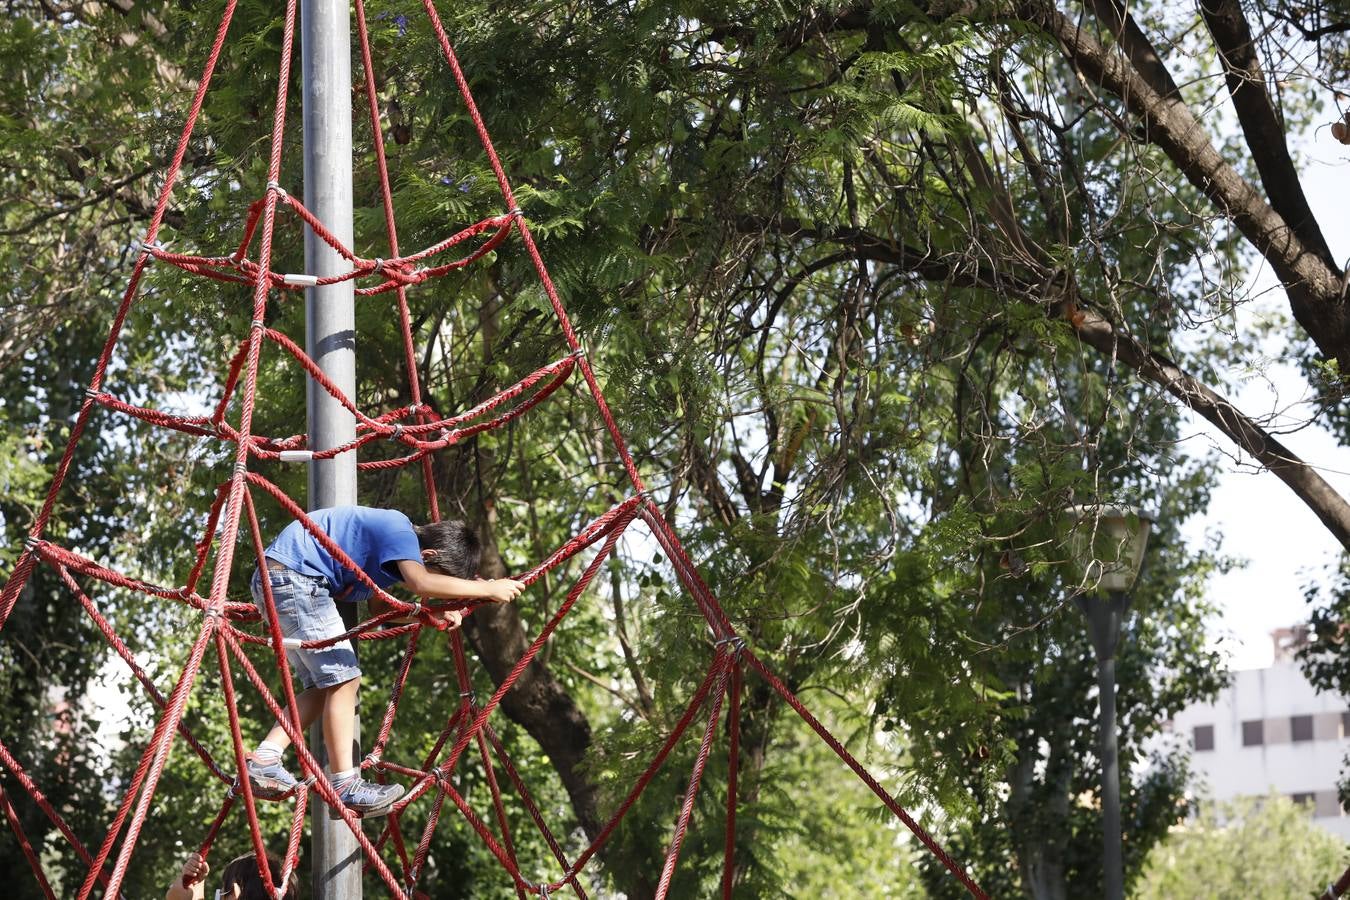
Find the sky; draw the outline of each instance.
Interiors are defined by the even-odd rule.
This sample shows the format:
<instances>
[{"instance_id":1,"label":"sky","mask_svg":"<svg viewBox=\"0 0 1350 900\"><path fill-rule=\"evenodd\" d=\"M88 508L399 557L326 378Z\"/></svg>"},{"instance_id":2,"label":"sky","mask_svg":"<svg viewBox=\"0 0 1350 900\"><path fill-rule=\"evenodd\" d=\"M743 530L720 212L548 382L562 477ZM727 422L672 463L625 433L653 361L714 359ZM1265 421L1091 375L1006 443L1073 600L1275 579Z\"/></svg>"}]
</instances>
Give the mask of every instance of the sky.
<instances>
[{"instance_id":1,"label":"sky","mask_svg":"<svg viewBox=\"0 0 1350 900\"><path fill-rule=\"evenodd\" d=\"M1276 476L1234 461L1235 446L1197 415L1191 414L1192 442L1206 442L1220 449L1223 472L1206 513L1187 522L1183 533L1197 544L1213 531L1221 534L1220 552L1246 561L1228 573L1211 578L1208 596L1222 610L1210 633L1216 645L1230 653L1230 665L1237 670L1269 666L1274 656L1269 631L1307 620L1311 608L1304 599L1304 586L1313 581L1325 582L1328 569L1336 563L1341 546L1313 514ZM1334 141L1324 126L1301 145L1303 182L1313 209L1337 260L1350 258L1350 218L1346 201L1350 188L1350 149ZM1240 390L1228 396L1252 418L1280 411L1286 423L1304 422L1309 388L1288 348L1270 345L1271 364L1247 379ZM1342 494L1350 497L1350 446L1341 446L1327 430L1313 426L1279 437L1292 451L1313 466ZM1239 325L1251 324L1273 313L1288 314L1288 300L1267 266L1253 270L1249 286L1257 298L1239 313ZM1205 448L1193 445L1193 454Z\"/></svg>"}]
</instances>

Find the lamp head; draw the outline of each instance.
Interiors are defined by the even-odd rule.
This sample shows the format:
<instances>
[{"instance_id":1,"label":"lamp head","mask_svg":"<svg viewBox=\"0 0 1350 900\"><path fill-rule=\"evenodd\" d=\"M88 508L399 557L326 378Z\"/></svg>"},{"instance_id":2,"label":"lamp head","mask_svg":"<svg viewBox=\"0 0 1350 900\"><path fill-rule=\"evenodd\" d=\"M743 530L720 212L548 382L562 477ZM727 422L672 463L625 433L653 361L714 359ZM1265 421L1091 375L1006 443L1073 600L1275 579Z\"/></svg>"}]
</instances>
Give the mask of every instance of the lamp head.
<instances>
[{"instance_id":1,"label":"lamp head","mask_svg":"<svg viewBox=\"0 0 1350 900\"><path fill-rule=\"evenodd\" d=\"M1139 575L1154 518L1151 514L1134 509L1110 506L1075 506L1066 511L1072 520L1069 545L1080 576L1089 590L1126 593L1132 590Z\"/></svg>"}]
</instances>

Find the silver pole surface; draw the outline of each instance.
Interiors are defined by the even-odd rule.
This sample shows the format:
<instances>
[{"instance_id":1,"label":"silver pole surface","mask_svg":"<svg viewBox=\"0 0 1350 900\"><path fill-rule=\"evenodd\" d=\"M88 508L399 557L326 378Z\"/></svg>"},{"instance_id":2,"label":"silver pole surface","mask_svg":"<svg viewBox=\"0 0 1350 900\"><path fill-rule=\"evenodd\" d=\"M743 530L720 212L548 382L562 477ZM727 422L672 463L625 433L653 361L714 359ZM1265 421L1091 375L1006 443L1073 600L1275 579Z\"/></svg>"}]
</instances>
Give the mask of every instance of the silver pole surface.
<instances>
[{"instance_id":1,"label":"silver pole surface","mask_svg":"<svg viewBox=\"0 0 1350 900\"><path fill-rule=\"evenodd\" d=\"M1122 839L1116 715L1116 689L1115 658L1098 661L1098 679L1101 732L1103 833L1104 895L1107 900L1124 900L1123 882Z\"/></svg>"},{"instance_id":2,"label":"silver pole surface","mask_svg":"<svg viewBox=\"0 0 1350 900\"><path fill-rule=\"evenodd\" d=\"M1100 751L1102 767L1103 859L1103 883L1105 900L1123 900L1123 854L1118 759L1118 741L1116 717L1116 680L1115 657L1118 649L1122 624L1132 599L1129 593L1112 591L1103 599L1080 594L1075 600L1088 619L1089 631L1098 665L1100 728Z\"/></svg>"},{"instance_id":3,"label":"silver pole surface","mask_svg":"<svg viewBox=\"0 0 1350 900\"><path fill-rule=\"evenodd\" d=\"M348 0L301 0L302 92L305 206L348 248L353 244L350 19ZM355 398L355 339L353 283L349 281L306 291L306 350L325 375L348 397ZM360 900L362 859L358 844L348 826L322 804L313 805L311 861L312 895L317 900ZM356 453L351 451L331 460L311 461L309 472L309 509L357 503ZM355 418L310 378L307 399L310 449L323 450L355 438ZM350 263L305 227L306 273L320 277L349 271ZM310 731L310 746L323 749L322 725L317 722ZM338 606L348 619L346 603ZM326 751L318 757L327 764ZM355 736L359 742L359 717Z\"/></svg>"}]
</instances>

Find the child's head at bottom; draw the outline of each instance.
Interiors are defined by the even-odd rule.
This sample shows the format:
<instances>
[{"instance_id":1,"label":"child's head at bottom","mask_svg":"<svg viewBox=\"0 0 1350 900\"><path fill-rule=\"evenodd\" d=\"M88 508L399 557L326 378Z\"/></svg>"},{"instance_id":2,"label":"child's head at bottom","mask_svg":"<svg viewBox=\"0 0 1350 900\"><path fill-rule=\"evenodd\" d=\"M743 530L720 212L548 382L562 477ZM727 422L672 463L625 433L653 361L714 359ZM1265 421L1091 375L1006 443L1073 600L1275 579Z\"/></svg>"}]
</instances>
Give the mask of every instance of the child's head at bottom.
<instances>
[{"instance_id":1,"label":"child's head at bottom","mask_svg":"<svg viewBox=\"0 0 1350 900\"><path fill-rule=\"evenodd\" d=\"M220 897L224 900L271 900L273 893L264 887L254 854L250 852L233 859L222 871ZM276 855L269 852L266 857L274 887L279 886L284 862ZM293 871L283 896L288 900L299 900L300 892L296 877Z\"/></svg>"},{"instance_id":2,"label":"child's head at bottom","mask_svg":"<svg viewBox=\"0 0 1350 900\"><path fill-rule=\"evenodd\" d=\"M430 570L459 578L472 579L478 574L481 555L481 543L475 531L461 520L436 522L414 527L422 552L424 565Z\"/></svg>"}]
</instances>

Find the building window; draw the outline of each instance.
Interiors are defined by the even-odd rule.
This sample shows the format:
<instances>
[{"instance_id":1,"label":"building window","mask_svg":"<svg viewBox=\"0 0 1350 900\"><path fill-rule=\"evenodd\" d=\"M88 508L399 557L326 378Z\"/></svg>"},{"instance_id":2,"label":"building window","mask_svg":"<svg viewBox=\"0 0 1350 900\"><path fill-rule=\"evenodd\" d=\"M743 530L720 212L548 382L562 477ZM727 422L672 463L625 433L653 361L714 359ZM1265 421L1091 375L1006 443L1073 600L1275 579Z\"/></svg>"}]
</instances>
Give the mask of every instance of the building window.
<instances>
[{"instance_id":1,"label":"building window","mask_svg":"<svg viewBox=\"0 0 1350 900\"><path fill-rule=\"evenodd\" d=\"M1341 714L1341 733L1342 738L1350 738L1350 711L1346 711Z\"/></svg>"},{"instance_id":2,"label":"building window","mask_svg":"<svg viewBox=\"0 0 1350 900\"><path fill-rule=\"evenodd\" d=\"M1214 726L1210 725L1203 725L1201 726L1196 726L1193 731L1193 746L1196 751L1212 751L1214 748Z\"/></svg>"},{"instance_id":3,"label":"building window","mask_svg":"<svg viewBox=\"0 0 1350 900\"><path fill-rule=\"evenodd\" d=\"M1315 806L1316 796L1314 792L1298 792L1290 795L1290 798L1295 805L1307 807L1311 809Z\"/></svg>"},{"instance_id":4,"label":"building window","mask_svg":"<svg viewBox=\"0 0 1350 900\"><path fill-rule=\"evenodd\" d=\"M1333 790L1316 791L1315 810L1314 815L1318 818L1336 818L1342 816L1342 810L1339 800L1338 792Z\"/></svg>"},{"instance_id":5,"label":"building window","mask_svg":"<svg viewBox=\"0 0 1350 900\"><path fill-rule=\"evenodd\" d=\"M1294 742L1313 741L1313 717L1310 715L1298 715L1290 717L1291 731L1291 740Z\"/></svg>"},{"instance_id":6,"label":"building window","mask_svg":"<svg viewBox=\"0 0 1350 900\"><path fill-rule=\"evenodd\" d=\"M1263 720L1251 720L1242 723L1242 740L1243 746L1258 746L1263 744L1264 738Z\"/></svg>"}]
</instances>

